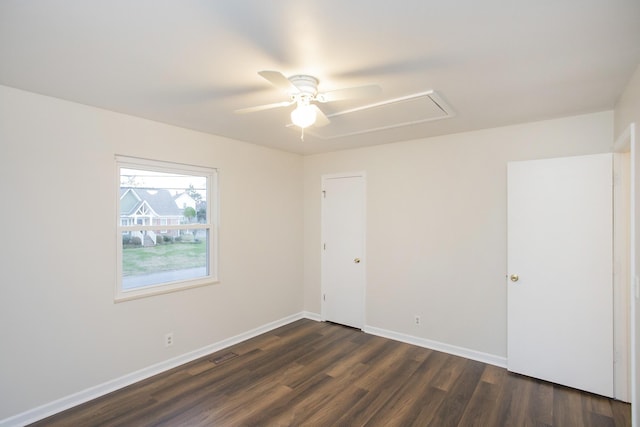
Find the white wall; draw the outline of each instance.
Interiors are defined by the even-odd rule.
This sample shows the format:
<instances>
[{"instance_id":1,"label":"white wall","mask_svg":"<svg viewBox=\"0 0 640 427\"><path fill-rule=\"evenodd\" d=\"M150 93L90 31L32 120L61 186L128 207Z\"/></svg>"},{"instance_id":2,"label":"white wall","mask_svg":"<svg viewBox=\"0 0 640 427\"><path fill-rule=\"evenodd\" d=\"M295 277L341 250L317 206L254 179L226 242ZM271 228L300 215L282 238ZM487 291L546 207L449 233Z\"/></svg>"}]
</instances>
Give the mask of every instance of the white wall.
<instances>
[{"instance_id":1,"label":"white wall","mask_svg":"<svg viewBox=\"0 0 640 427\"><path fill-rule=\"evenodd\" d=\"M320 184L322 174L356 171L367 171L366 325L502 357L506 356L506 167L507 161L610 152L613 140L613 111L438 137L407 142L304 157L305 213L305 310L320 313ZM413 314L422 315L422 326L413 326Z\"/></svg>"},{"instance_id":2,"label":"white wall","mask_svg":"<svg viewBox=\"0 0 640 427\"><path fill-rule=\"evenodd\" d=\"M303 304L303 269L302 158L294 155L0 86L0 223L2 227L0 251L0 323L2 330L0 345L0 415L2 419L140 369L211 344L301 311ZM165 295L114 304L116 196L114 154L151 158L220 168L220 284ZM164 348L163 335L173 331L176 345Z\"/></svg>"},{"instance_id":3,"label":"white wall","mask_svg":"<svg viewBox=\"0 0 640 427\"><path fill-rule=\"evenodd\" d=\"M638 149L640 144L640 136L637 131L640 127L640 65L635 72L618 102L615 109L615 136L617 137L632 123L636 123L636 147L635 158L631 160L635 163L636 177L640 172L640 149ZM634 302L635 306L636 320L635 355L636 377L633 379L635 383L636 393L640 392L640 325L638 325L637 320L640 313L640 302L637 298ZM636 232L635 238L636 256L635 261L636 269L640 269L640 208L637 204L640 202L640 183L636 181L635 186L636 216L634 219ZM633 407L634 417L636 422L640 422L640 405L636 400Z\"/></svg>"}]
</instances>

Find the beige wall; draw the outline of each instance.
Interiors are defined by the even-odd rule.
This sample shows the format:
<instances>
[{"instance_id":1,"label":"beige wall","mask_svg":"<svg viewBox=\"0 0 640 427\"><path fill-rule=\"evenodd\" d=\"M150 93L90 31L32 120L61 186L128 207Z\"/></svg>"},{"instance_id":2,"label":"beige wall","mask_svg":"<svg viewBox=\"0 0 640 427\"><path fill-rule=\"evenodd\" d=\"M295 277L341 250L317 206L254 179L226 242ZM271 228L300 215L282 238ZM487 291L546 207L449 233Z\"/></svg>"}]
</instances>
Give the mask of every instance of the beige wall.
<instances>
[{"instance_id":1,"label":"beige wall","mask_svg":"<svg viewBox=\"0 0 640 427\"><path fill-rule=\"evenodd\" d=\"M0 322L3 331L0 346L0 420L40 405L300 312L303 304L302 271L303 204L302 161L299 156L80 105L0 86L0 180L2 239L0 262ZM115 153L219 168L220 196L220 284L153 297L114 304L116 196ZM164 348L163 335L173 331L176 345Z\"/></svg>"},{"instance_id":2,"label":"beige wall","mask_svg":"<svg viewBox=\"0 0 640 427\"><path fill-rule=\"evenodd\" d=\"M320 313L320 184L322 174L357 171L365 171L367 176L366 325L502 357L506 356L506 165L510 161L609 152L612 146L613 111L452 135L421 140L304 157L305 215L305 310ZM422 315L422 326L413 326L413 314Z\"/></svg>"},{"instance_id":3,"label":"beige wall","mask_svg":"<svg viewBox=\"0 0 640 427\"><path fill-rule=\"evenodd\" d=\"M636 123L636 127L640 125L640 65L639 65L617 103L615 107L615 137L619 136L628 126L631 123Z\"/></svg>"},{"instance_id":4,"label":"beige wall","mask_svg":"<svg viewBox=\"0 0 640 427\"><path fill-rule=\"evenodd\" d=\"M618 137L631 123L635 123L636 131L635 138L636 148L634 161L636 174L635 191L636 208L635 227L636 232L634 237L636 250L635 258L636 274L640 274L640 205L640 184L637 177L640 176L640 135L639 131L640 123L640 66L639 66L627 86L616 106L615 111L615 136ZM637 392L640 392L640 326L636 326L635 351L636 379L634 379ZM633 408L635 419L640 421L640 402L635 401ZM640 317L640 302L637 298L634 302L636 315L636 325L638 325L637 319Z\"/></svg>"},{"instance_id":5,"label":"beige wall","mask_svg":"<svg viewBox=\"0 0 640 427\"><path fill-rule=\"evenodd\" d=\"M12 415L214 343L300 311L320 312L320 179L323 174L352 171L367 172L367 325L499 356L506 354L506 161L608 152L612 144L613 112L607 112L306 157L294 155L0 86L0 189L4 202L0 220L4 226L0 248L0 323L4 325L0 356L0 420ZM220 169L220 285L114 304L115 260L115 153L216 167ZM169 331L174 332L175 346L165 349L161 338ZM412 325L414 313L423 316L420 329Z\"/></svg>"}]
</instances>

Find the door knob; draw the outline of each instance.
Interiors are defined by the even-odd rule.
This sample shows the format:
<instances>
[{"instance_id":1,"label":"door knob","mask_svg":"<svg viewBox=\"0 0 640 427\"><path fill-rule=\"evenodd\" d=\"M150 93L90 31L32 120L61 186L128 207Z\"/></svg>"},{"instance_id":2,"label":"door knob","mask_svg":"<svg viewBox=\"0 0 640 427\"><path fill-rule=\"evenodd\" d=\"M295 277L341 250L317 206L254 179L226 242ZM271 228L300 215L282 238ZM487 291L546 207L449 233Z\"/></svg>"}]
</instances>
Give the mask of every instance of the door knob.
<instances>
[{"instance_id":1,"label":"door knob","mask_svg":"<svg viewBox=\"0 0 640 427\"><path fill-rule=\"evenodd\" d=\"M355 258L354 260L354 264L355 262L356 264L361 262L360 258Z\"/></svg>"},{"instance_id":2,"label":"door knob","mask_svg":"<svg viewBox=\"0 0 640 427\"><path fill-rule=\"evenodd\" d=\"M517 282L519 280L519 276L517 274L513 274L510 276L510 280L513 282Z\"/></svg>"}]
</instances>

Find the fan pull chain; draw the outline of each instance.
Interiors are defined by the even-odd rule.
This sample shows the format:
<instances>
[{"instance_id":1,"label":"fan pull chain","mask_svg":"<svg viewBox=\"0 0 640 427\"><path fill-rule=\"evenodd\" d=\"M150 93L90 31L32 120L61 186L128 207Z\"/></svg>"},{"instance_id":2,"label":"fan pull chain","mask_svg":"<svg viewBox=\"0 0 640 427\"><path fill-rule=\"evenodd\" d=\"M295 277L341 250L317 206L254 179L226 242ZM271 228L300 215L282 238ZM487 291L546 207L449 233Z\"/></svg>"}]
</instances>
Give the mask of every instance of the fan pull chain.
<instances>
[{"instance_id":1,"label":"fan pull chain","mask_svg":"<svg viewBox=\"0 0 640 427\"><path fill-rule=\"evenodd\" d=\"M304 128L301 128L301 141L304 141Z\"/></svg>"}]
</instances>

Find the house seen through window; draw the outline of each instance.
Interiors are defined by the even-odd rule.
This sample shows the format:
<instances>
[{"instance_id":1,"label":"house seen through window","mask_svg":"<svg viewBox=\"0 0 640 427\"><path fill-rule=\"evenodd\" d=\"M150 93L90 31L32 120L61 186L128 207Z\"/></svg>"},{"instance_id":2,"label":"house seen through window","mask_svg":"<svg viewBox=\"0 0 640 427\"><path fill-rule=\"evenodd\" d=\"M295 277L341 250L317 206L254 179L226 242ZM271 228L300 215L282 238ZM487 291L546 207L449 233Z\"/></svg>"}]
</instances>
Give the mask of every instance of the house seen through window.
<instances>
[{"instance_id":1,"label":"house seen through window","mask_svg":"<svg viewBox=\"0 0 640 427\"><path fill-rule=\"evenodd\" d=\"M118 197L118 281L115 300L123 300L216 282L217 235L216 227L216 169L121 157L118 157L119 190Z\"/></svg>"}]
</instances>

